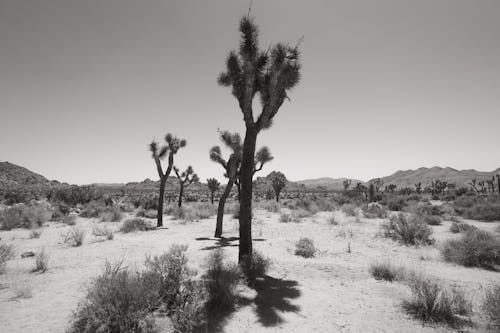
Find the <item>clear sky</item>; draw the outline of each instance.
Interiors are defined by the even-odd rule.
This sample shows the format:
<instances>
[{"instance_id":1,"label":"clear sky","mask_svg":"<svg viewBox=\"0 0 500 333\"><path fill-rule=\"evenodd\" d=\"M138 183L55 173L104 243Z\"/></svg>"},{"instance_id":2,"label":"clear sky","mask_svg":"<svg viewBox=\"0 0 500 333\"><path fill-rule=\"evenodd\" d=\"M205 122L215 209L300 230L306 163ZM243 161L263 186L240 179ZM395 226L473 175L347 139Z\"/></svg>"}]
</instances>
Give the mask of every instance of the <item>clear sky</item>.
<instances>
[{"instance_id":1,"label":"clear sky","mask_svg":"<svg viewBox=\"0 0 500 333\"><path fill-rule=\"evenodd\" d=\"M165 133L171 132L187 139L189 145L176 156L176 163L181 169L191 164L202 180L214 176L222 180L222 169L208 158L210 146L218 144L217 128L243 132L244 127L241 113L228 88L218 87L216 80L228 52L238 45L238 20L248 9L248 0L0 0L0 159L24 166L49 178L72 183L123 182L158 178L147 145L153 138L162 139ZM296 43L303 34L302 50L303 78L280 110L271 129L261 133L257 145L268 145L275 158L260 174L280 169L292 180L329 176L368 179L393 173L397 170L439 165L463 169L494 170L500 165L500 1L496 0L307 0L254 0L252 12L260 28L262 48L279 41Z\"/></svg>"}]
</instances>

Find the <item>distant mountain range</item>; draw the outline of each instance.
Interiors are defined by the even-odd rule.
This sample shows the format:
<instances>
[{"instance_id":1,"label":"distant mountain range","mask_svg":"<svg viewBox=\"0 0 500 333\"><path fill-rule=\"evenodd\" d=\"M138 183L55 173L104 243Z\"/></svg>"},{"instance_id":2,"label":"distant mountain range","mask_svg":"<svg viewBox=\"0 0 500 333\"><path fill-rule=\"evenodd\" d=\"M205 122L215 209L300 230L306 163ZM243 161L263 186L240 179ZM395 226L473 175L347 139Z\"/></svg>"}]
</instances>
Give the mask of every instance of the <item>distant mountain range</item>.
<instances>
[{"instance_id":1,"label":"distant mountain range","mask_svg":"<svg viewBox=\"0 0 500 333\"><path fill-rule=\"evenodd\" d=\"M385 185L394 184L399 188L404 187L413 187L415 183L422 182L422 187L429 186L432 181L437 179L457 184L457 186L466 186L472 179L481 180L488 180L500 173L500 168L489 172L482 172L471 169L467 170L458 170L448 167L444 168L435 166L436 167L428 168L423 167L415 170L400 170L391 175L385 177L381 177ZM46 178L25 168L9 162L0 162L0 189L13 188L27 186L43 187L59 184L56 180L50 181ZM313 191L320 190L334 191L343 189L343 181L347 178L334 178L324 177L320 178L295 181L288 181L286 190L291 192L298 191L305 191L309 190ZM112 191L137 192L147 192L156 191L158 187L158 181L147 179L143 180L145 181L137 182L105 184L106 183L92 184ZM264 192L271 188L271 178L275 170L264 177L257 177L254 181L255 191ZM172 191L177 190L178 186L177 178L170 176L167 182L167 191ZM195 192L207 190L207 185L203 183L197 183L190 186L187 190ZM356 179L351 179L351 188L355 186L357 182L366 183ZM226 183L222 183L222 188Z\"/></svg>"}]
</instances>

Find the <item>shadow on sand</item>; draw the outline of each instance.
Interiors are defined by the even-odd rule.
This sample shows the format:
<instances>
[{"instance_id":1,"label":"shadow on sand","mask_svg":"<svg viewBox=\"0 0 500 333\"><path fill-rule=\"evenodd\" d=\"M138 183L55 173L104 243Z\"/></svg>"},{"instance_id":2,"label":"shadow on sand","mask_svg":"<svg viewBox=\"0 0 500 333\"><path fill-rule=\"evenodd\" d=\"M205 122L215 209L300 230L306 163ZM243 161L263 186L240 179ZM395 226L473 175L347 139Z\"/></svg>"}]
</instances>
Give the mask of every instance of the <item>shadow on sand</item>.
<instances>
[{"instance_id":1,"label":"shadow on sand","mask_svg":"<svg viewBox=\"0 0 500 333\"><path fill-rule=\"evenodd\" d=\"M224 238L226 237L216 238L200 237L195 239L195 240L200 241L212 241L215 243L212 245L204 247L200 249L208 251L226 247L237 247L238 245L239 238L238 237L234 237ZM258 239L253 239L253 241L265 241L265 239L261 238L256 238Z\"/></svg>"}]
</instances>

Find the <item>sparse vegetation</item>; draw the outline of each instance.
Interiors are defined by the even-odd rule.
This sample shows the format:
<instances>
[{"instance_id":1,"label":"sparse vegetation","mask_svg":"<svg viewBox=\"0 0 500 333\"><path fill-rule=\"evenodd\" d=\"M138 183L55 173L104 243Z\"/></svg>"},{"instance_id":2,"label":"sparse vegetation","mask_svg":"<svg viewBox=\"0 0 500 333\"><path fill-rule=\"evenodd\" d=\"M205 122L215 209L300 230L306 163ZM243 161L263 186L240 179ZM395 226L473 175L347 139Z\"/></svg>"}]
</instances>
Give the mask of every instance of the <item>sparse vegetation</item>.
<instances>
[{"instance_id":1,"label":"sparse vegetation","mask_svg":"<svg viewBox=\"0 0 500 333\"><path fill-rule=\"evenodd\" d=\"M298 240L295 245L295 255L301 256L305 258L311 258L315 256L317 251L317 249L315 248L313 240L304 237Z\"/></svg>"},{"instance_id":2,"label":"sparse vegetation","mask_svg":"<svg viewBox=\"0 0 500 333\"><path fill-rule=\"evenodd\" d=\"M370 274L377 280L385 280L391 282L397 280L402 280L404 277L404 269L401 267L397 267L389 261L385 261L383 262L376 262L371 264L369 268Z\"/></svg>"},{"instance_id":3,"label":"sparse vegetation","mask_svg":"<svg viewBox=\"0 0 500 333\"><path fill-rule=\"evenodd\" d=\"M64 234L64 243L69 244L74 247L78 247L82 245L85 237L85 233L83 230L76 227L72 227L69 231Z\"/></svg>"},{"instance_id":4,"label":"sparse vegetation","mask_svg":"<svg viewBox=\"0 0 500 333\"><path fill-rule=\"evenodd\" d=\"M476 229L476 227L472 225L468 224L464 222L452 222L449 229L451 233L459 233L466 232L471 230Z\"/></svg>"},{"instance_id":5,"label":"sparse vegetation","mask_svg":"<svg viewBox=\"0 0 500 333\"><path fill-rule=\"evenodd\" d=\"M249 285L253 285L257 278L264 277L268 270L271 264L271 260L263 255L258 251L254 251L253 255L251 260L245 260L240 263L241 268L246 278Z\"/></svg>"},{"instance_id":6,"label":"sparse vegetation","mask_svg":"<svg viewBox=\"0 0 500 333\"><path fill-rule=\"evenodd\" d=\"M43 232L39 229L35 230L30 231L29 238L32 239L36 238L40 238L40 237L42 233Z\"/></svg>"},{"instance_id":7,"label":"sparse vegetation","mask_svg":"<svg viewBox=\"0 0 500 333\"><path fill-rule=\"evenodd\" d=\"M35 257L35 266L32 272L36 272L43 273L47 271L48 269L49 257L45 250L46 249L41 248L43 249L39 251Z\"/></svg>"},{"instance_id":8,"label":"sparse vegetation","mask_svg":"<svg viewBox=\"0 0 500 333\"><path fill-rule=\"evenodd\" d=\"M431 237L432 231L427 224L421 217L413 215L408 216L403 213L399 213L390 215L388 220L382 224L382 230L384 237L390 238L399 242L405 245L428 245L434 243L434 241Z\"/></svg>"},{"instance_id":9,"label":"sparse vegetation","mask_svg":"<svg viewBox=\"0 0 500 333\"><path fill-rule=\"evenodd\" d=\"M446 241L441 250L441 254L446 261L451 262L470 267L479 267L491 269L496 265L500 265L500 240L498 236L489 232L477 229L472 229L468 231L457 240L453 239Z\"/></svg>"},{"instance_id":10,"label":"sparse vegetation","mask_svg":"<svg viewBox=\"0 0 500 333\"><path fill-rule=\"evenodd\" d=\"M96 237L104 237L108 240L112 240L114 237L113 229L106 227L95 226L94 228L93 226L92 235L94 235Z\"/></svg>"},{"instance_id":11,"label":"sparse vegetation","mask_svg":"<svg viewBox=\"0 0 500 333\"><path fill-rule=\"evenodd\" d=\"M481 308L488 318L493 326L496 327L497 331L500 329L500 283L489 288L486 292L485 297L482 303Z\"/></svg>"},{"instance_id":12,"label":"sparse vegetation","mask_svg":"<svg viewBox=\"0 0 500 333\"><path fill-rule=\"evenodd\" d=\"M10 230L14 228L30 228L39 227L51 218L52 214L48 204L44 203L36 203L24 204L17 204L6 209L0 211L0 230Z\"/></svg>"},{"instance_id":13,"label":"sparse vegetation","mask_svg":"<svg viewBox=\"0 0 500 333\"><path fill-rule=\"evenodd\" d=\"M128 233L138 231L144 231L149 229L147 224L146 221L140 218L135 218L131 219L128 219L123 222L119 230L124 233Z\"/></svg>"},{"instance_id":14,"label":"sparse vegetation","mask_svg":"<svg viewBox=\"0 0 500 333\"><path fill-rule=\"evenodd\" d=\"M7 261L13 258L14 254L13 246L8 244L0 243L0 274L4 273L5 271L5 265Z\"/></svg>"},{"instance_id":15,"label":"sparse vegetation","mask_svg":"<svg viewBox=\"0 0 500 333\"><path fill-rule=\"evenodd\" d=\"M223 250L220 248L213 251L209 256L207 262L207 270L203 277L206 283L209 299L207 306L212 311L218 308L228 308L233 307L235 300L234 289L239 281L240 273L238 265L225 262L226 258Z\"/></svg>"}]
</instances>

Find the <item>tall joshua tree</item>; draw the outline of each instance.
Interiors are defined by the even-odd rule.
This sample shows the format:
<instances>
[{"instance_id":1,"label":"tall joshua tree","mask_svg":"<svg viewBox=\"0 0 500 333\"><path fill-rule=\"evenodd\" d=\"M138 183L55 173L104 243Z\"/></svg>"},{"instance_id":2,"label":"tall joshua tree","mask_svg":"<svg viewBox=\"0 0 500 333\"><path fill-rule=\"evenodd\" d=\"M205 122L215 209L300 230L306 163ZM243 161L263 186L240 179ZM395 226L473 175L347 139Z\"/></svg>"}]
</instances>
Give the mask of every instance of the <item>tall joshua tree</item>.
<instances>
[{"instance_id":1,"label":"tall joshua tree","mask_svg":"<svg viewBox=\"0 0 500 333\"><path fill-rule=\"evenodd\" d=\"M253 254L251 229L252 209L252 185L254 170L254 162L257 137L260 131L270 127L275 116L287 97L287 92L299 82L300 76L300 69L298 44L294 47L280 43L273 46L267 51L260 51L258 43L258 30L252 19L247 15L240 20L239 30L241 34L241 39L238 52L231 51L226 60L226 71L220 74L218 81L220 85L232 88L232 94L238 101L246 127L239 178L241 187L239 225L240 236L239 245L239 263L250 262ZM257 119L254 118L252 102L258 92L262 109Z\"/></svg>"},{"instance_id":2,"label":"tall joshua tree","mask_svg":"<svg viewBox=\"0 0 500 333\"><path fill-rule=\"evenodd\" d=\"M178 138L169 133L165 137L165 144L159 149L158 144L155 140L150 143L150 150L155 163L160 180L160 191L158 200L157 227L161 227L163 224L163 209L164 197L166 182L172 170L174 161L174 155L178 152L180 148L186 146L186 140ZM161 162L162 158L163 159L168 156L168 165L166 170L164 172Z\"/></svg>"},{"instance_id":3,"label":"tall joshua tree","mask_svg":"<svg viewBox=\"0 0 500 333\"><path fill-rule=\"evenodd\" d=\"M274 172L271 179L271 184L275 193L275 197L277 202L279 202L279 200L280 194L286 185L287 180L284 174L280 172Z\"/></svg>"},{"instance_id":4,"label":"tall joshua tree","mask_svg":"<svg viewBox=\"0 0 500 333\"><path fill-rule=\"evenodd\" d=\"M220 185L220 184L217 179L213 178L209 178L208 180L207 178L207 185L211 194L211 204L215 203L214 202L214 193L219 189Z\"/></svg>"},{"instance_id":5,"label":"tall joshua tree","mask_svg":"<svg viewBox=\"0 0 500 333\"><path fill-rule=\"evenodd\" d=\"M232 152L228 160L224 159L221 152L221 148L217 146L212 147L210 151L210 159L215 162L221 164L225 171L225 175L228 179L225 189L219 200L215 237L221 237L222 235L224 209L226 201L230 193L233 186L238 183L238 180L241 163L241 159L243 148L240 135L237 133L231 133L228 131L224 131L220 133L220 138L224 143ZM256 154L254 160L254 173L262 169L265 163L273 159L267 147L262 147Z\"/></svg>"},{"instance_id":6,"label":"tall joshua tree","mask_svg":"<svg viewBox=\"0 0 500 333\"><path fill-rule=\"evenodd\" d=\"M184 189L190 185L194 182L198 182L199 180L198 176L195 174L193 169L190 165L184 172L180 173L178 168L174 166L174 171L178 179L180 187L179 190L178 207L182 207L182 199L184 191Z\"/></svg>"}]
</instances>

